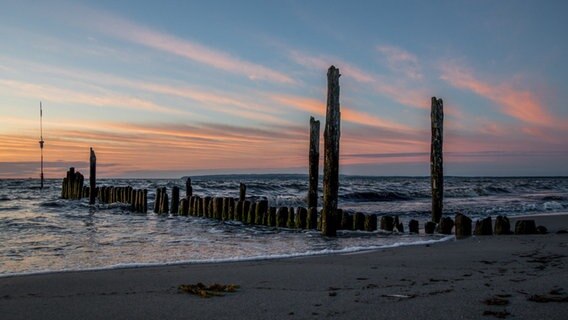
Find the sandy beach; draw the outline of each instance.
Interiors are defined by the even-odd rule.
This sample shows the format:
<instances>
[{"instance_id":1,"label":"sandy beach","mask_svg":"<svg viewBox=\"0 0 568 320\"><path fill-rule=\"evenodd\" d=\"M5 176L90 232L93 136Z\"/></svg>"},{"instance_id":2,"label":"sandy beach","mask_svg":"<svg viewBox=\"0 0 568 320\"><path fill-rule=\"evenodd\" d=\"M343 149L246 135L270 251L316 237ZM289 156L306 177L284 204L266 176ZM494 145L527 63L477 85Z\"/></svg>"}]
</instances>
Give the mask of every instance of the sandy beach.
<instances>
[{"instance_id":1,"label":"sandy beach","mask_svg":"<svg viewBox=\"0 0 568 320\"><path fill-rule=\"evenodd\" d=\"M550 232L546 235L473 237L463 240L451 240L440 244L402 247L361 253L232 263L200 264L97 271L69 272L0 278L0 308L3 319L205 319L310 319L323 318L348 319L494 319L499 317L517 319L565 319L568 305L568 235L555 232L568 229L568 215L532 217L540 224L547 226ZM177 292L180 284L195 284L200 282L206 284L218 283L240 285L239 291L220 297L204 298Z\"/></svg>"}]
</instances>

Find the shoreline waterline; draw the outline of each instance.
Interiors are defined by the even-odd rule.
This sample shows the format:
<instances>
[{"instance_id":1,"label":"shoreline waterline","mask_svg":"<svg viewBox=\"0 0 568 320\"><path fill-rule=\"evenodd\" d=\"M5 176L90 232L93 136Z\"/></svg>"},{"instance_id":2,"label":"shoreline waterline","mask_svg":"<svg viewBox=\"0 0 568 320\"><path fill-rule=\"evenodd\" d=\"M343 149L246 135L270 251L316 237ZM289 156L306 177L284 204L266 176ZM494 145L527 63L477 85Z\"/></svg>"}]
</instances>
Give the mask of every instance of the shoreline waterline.
<instances>
[{"instance_id":1,"label":"shoreline waterline","mask_svg":"<svg viewBox=\"0 0 568 320\"><path fill-rule=\"evenodd\" d=\"M0 274L0 278L5 278L25 276L80 272L91 272L111 270L139 269L144 268L164 267L169 266L217 264L231 263L278 260L333 255L354 254L363 253L386 249L394 249L407 246L430 245L448 241L456 239L454 235L449 235L439 239L428 240L405 243L397 243L388 245L371 247L362 247L346 248L338 250L324 250L317 252L294 253L290 254L252 257L239 257L209 260L195 260L179 261L163 263L137 263L121 264L103 267L79 269L57 270L49 270L33 272L13 273Z\"/></svg>"}]
</instances>

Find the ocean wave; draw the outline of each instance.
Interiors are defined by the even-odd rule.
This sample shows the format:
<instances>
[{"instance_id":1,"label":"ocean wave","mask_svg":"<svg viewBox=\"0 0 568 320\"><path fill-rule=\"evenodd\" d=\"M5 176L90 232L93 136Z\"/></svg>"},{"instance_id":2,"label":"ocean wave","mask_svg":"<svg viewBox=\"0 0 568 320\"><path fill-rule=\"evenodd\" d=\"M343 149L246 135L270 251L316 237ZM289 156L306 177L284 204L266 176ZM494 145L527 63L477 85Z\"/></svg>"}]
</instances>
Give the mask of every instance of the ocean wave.
<instances>
[{"instance_id":1,"label":"ocean wave","mask_svg":"<svg viewBox=\"0 0 568 320\"><path fill-rule=\"evenodd\" d=\"M340 195L339 198L342 200L356 202L380 202L397 201L412 200L412 197L401 193L385 191L385 192L368 191L366 192L354 192Z\"/></svg>"}]
</instances>

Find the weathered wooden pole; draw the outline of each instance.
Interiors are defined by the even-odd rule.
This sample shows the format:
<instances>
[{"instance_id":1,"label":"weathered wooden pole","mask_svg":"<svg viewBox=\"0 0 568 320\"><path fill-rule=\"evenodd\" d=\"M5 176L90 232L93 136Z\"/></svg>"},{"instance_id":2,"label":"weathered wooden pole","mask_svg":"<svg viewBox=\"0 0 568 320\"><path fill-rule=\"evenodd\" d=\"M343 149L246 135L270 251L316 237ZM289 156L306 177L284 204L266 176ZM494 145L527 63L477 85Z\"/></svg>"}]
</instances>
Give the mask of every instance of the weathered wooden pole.
<instances>
[{"instance_id":1,"label":"weathered wooden pole","mask_svg":"<svg viewBox=\"0 0 568 320\"><path fill-rule=\"evenodd\" d=\"M157 188L156 190L156 194L154 204L154 213L159 213L159 212L161 205L161 200L162 196L161 194L162 190L161 188ZM133 201L132 199L131 201Z\"/></svg>"},{"instance_id":2,"label":"weathered wooden pole","mask_svg":"<svg viewBox=\"0 0 568 320\"><path fill-rule=\"evenodd\" d=\"M167 189L164 187L162 187L161 196L162 197L160 207L159 213L161 214L165 214L167 215L169 211L169 202L168 198Z\"/></svg>"},{"instance_id":3,"label":"weathered wooden pole","mask_svg":"<svg viewBox=\"0 0 568 320\"><path fill-rule=\"evenodd\" d=\"M171 200L170 213L174 215L177 215L179 210L180 190L178 186L173 186L172 189L172 196Z\"/></svg>"},{"instance_id":4,"label":"weathered wooden pole","mask_svg":"<svg viewBox=\"0 0 568 320\"><path fill-rule=\"evenodd\" d=\"M148 191L147 189L143 189L143 206L142 211L143 213L147 213L148 209L148 201L147 199Z\"/></svg>"},{"instance_id":5,"label":"weathered wooden pole","mask_svg":"<svg viewBox=\"0 0 568 320\"><path fill-rule=\"evenodd\" d=\"M308 207L317 207L318 193L319 165L319 151L320 121L315 120L313 117L310 117L310 134L309 157L309 176L308 199Z\"/></svg>"},{"instance_id":6,"label":"weathered wooden pole","mask_svg":"<svg viewBox=\"0 0 568 320\"><path fill-rule=\"evenodd\" d=\"M246 185L244 183L240 183L239 190L239 201L245 201L246 195Z\"/></svg>"},{"instance_id":7,"label":"weathered wooden pole","mask_svg":"<svg viewBox=\"0 0 568 320\"><path fill-rule=\"evenodd\" d=\"M186 180L186 198L188 199L193 195L193 191L191 182L191 178L188 177Z\"/></svg>"},{"instance_id":8,"label":"weathered wooden pole","mask_svg":"<svg viewBox=\"0 0 568 320\"><path fill-rule=\"evenodd\" d=\"M337 210L338 204L339 174L339 150L340 128L340 111L339 92L340 94L339 79L340 75L339 70L332 65L328 70L327 76L328 80L327 106L326 115L326 124L324 134L324 166L323 189L323 198L322 223L321 230L323 235L328 236L336 236L336 222L335 215Z\"/></svg>"},{"instance_id":9,"label":"weathered wooden pole","mask_svg":"<svg viewBox=\"0 0 568 320\"><path fill-rule=\"evenodd\" d=\"M436 97L432 97L431 112L431 151L430 156L432 196L432 221L438 223L442 217L443 207L443 155L442 151L443 145L443 103L442 99L436 99Z\"/></svg>"}]
</instances>

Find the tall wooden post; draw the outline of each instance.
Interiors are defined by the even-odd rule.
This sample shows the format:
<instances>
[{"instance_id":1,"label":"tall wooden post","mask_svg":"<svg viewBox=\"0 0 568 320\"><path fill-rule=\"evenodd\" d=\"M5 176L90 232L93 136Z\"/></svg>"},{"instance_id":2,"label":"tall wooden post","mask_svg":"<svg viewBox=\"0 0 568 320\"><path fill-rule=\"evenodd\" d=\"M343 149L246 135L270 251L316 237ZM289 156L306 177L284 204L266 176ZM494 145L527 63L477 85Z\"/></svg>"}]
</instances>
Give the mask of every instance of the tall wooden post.
<instances>
[{"instance_id":1,"label":"tall wooden post","mask_svg":"<svg viewBox=\"0 0 568 320\"><path fill-rule=\"evenodd\" d=\"M328 70L327 76L328 80L327 108L326 113L326 123L324 135L324 166L323 189L323 196L322 225L321 230L323 235L328 236L336 236L336 228L335 217L338 205L339 173L339 150L340 128L340 113L339 92L340 94L339 79L340 75L339 70L332 65Z\"/></svg>"},{"instance_id":2,"label":"tall wooden post","mask_svg":"<svg viewBox=\"0 0 568 320\"><path fill-rule=\"evenodd\" d=\"M443 143L443 103L442 99L436 99L436 97L432 97L431 112L431 151L430 156L432 196L432 221L438 223L442 217L443 207L443 155L442 151Z\"/></svg>"},{"instance_id":3,"label":"tall wooden post","mask_svg":"<svg viewBox=\"0 0 568 320\"><path fill-rule=\"evenodd\" d=\"M186 180L186 197L189 201L189 198L193 195L193 191L191 182L191 178L188 177Z\"/></svg>"},{"instance_id":4,"label":"tall wooden post","mask_svg":"<svg viewBox=\"0 0 568 320\"><path fill-rule=\"evenodd\" d=\"M246 185L244 183L240 183L239 192L239 201L245 201L246 195Z\"/></svg>"},{"instance_id":5,"label":"tall wooden post","mask_svg":"<svg viewBox=\"0 0 568 320\"><path fill-rule=\"evenodd\" d=\"M95 192L96 188L96 156L94 151L93 148L90 148L90 187L89 202L90 206L95 204L96 194Z\"/></svg>"},{"instance_id":6,"label":"tall wooden post","mask_svg":"<svg viewBox=\"0 0 568 320\"><path fill-rule=\"evenodd\" d=\"M310 134L309 157L309 176L308 199L308 208L313 207L317 207L318 193L319 163L319 147L320 121L316 121L313 117L310 117Z\"/></svg>"}]
</instances>

